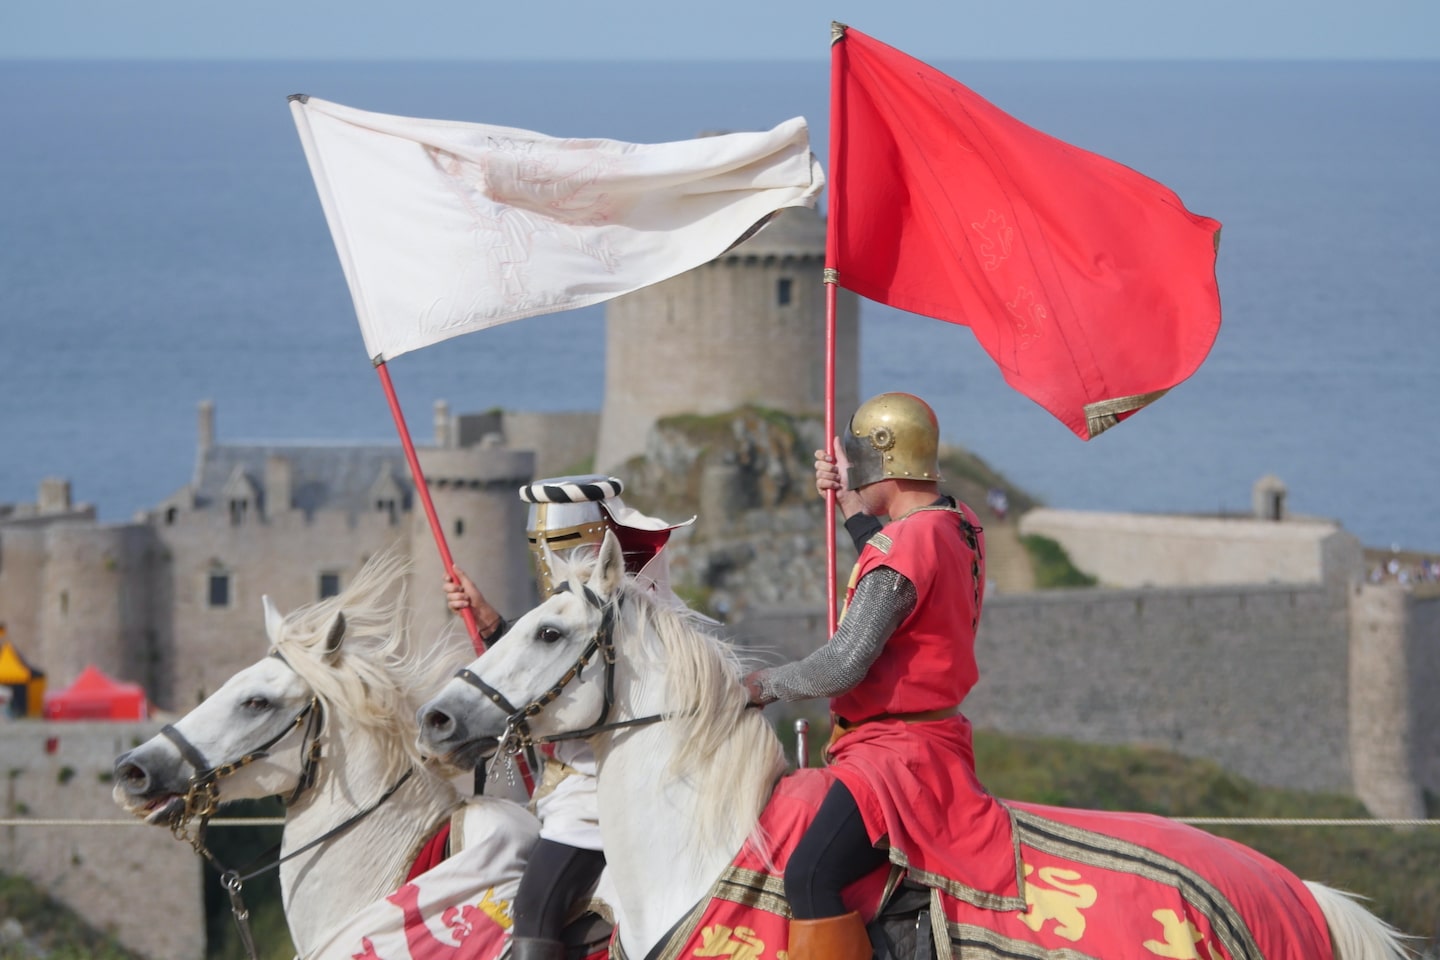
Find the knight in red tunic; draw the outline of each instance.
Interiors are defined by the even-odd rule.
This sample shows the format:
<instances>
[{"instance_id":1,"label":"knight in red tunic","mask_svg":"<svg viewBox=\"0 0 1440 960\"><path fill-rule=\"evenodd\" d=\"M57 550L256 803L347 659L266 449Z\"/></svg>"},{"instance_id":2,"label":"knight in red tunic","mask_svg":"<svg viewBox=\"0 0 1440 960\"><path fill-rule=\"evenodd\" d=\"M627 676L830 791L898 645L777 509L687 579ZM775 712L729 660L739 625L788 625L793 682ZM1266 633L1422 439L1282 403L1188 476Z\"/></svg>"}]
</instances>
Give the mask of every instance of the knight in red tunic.
<instances>
[{"instance_id":1,"label":"knight in red tunic","mask_svg":"<svg viewBox=\"0 0 1440 960\"><path fill-rule=\"evenodd\" d=\"M790 960L863 960L872 954L860 914L846 911L839 891L888 859L908 869L912 877L983 909L1026 910L1011 813L984 789L976 777L970 726L959 707L978 679L974 648L984 586L984 539L973 511L939 492L938 425L932 409L916 396L894 393L873 397L857 410L842 438L843 461L817 450L817 489L837 491L837 503L860 553L847 593L845 612L834 638L804 660L752 673L745 681L755 703L830 696L834 728L828 753L829 769L836 779L785 868L785 889L792 911Z\"/></svg>"}]
</instances>

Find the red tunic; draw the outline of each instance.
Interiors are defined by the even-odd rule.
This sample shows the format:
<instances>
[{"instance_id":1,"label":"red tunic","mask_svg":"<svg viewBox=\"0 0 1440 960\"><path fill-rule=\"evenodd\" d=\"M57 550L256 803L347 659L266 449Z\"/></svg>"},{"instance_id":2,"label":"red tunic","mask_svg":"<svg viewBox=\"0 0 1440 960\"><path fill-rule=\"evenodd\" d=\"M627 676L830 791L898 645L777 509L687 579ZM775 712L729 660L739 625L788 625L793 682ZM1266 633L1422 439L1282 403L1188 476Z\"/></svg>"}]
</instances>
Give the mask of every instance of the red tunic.
<instances>
[{"instance_id":1,"label":"red tunic","mask_svg":"<svg viewBox=\"0 0 1440 960\"><path fill-rule=\"evenodd\" d=\"M957 708L979 677L973 650L983 587L983 543L974 514L966 508L933 507L915 511L886 526L861 552L847 595L847 605L859 580L874 567L889 567L909 579L918 593L915 609L895 630L864 679L853 689L831 700L833 714L851 724L867 720L832 743L829 756L831 771L854 795L873 844L889 843L890 857L961 900L989 909L1024 909L1018 858L1009 811L985 790L976 777L970 723L962 716L917 723L883 717ZM961 518L977 528L972 548Z\"/></svg>"}]
</instances>

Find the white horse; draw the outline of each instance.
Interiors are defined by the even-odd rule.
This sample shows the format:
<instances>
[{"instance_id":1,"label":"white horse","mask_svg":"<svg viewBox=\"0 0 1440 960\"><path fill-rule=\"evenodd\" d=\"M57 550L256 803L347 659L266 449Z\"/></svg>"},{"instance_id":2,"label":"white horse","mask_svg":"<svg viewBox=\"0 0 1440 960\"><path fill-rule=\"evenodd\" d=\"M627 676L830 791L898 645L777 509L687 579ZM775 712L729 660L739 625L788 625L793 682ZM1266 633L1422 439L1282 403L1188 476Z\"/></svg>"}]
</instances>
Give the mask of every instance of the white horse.
<instances>
[{"instance_id":1,"label":"white horse","mask_svg":"<svg viewBox=\"0 0 1440 960\"><path fill-rule=\"evenodd\" d=\"M647 957L678 929L680 937L693 935L711 896L744 903L747 896L734 894L736 853L758 851L761 864L768 860L766 840L752 833L782 770L781 747L760 711L748 709L736 654L726 645L673 610L659 607L625 578L619 547L609 535L591 569L572 568L566 587L511 626L505 642L490 650L421 710L421 746L433 756L473 756L478 743L512 752L526 741L578 731L591 737L598 755L600 820L616 902L613 906L624 957ZM1404 956L1403 938L1341 893L1297 880L1275 864L1264 879L1213 874L1256 872L1259 855L1229 841L1159 818L1075 811L1117 828L1107 836L1061 823L1063 811L1016 804L1017 857L1043 865L1024 885L1029 910L1025 913L986 911L963 904L945 914L933 899L931 920L939 957L951 956L951 939L962 944L966 956L1251 957L1262 952L1256 943L1298 931L1317 943L1329 939L1335 960L1390 960ZM1125 948L1106 946L1103 955L1075 942L1098 895L1057 851L1086 850L1086 843L1101 843L1111 870L1127 856L1143 866L1118 871L1126 882L1152 883L1163 870L1175 910L1150 910L1117 893L1095 911L1094 927L1123 927ZM752 924L704 927L705 955L770 956ZM1188 865L1152 855L1119 829L1135 822L1178 838L1199 855ZM784 916L772 869L768 884L756 882L750 901ZM1242 888L1239 907L1214 893ZM1278 885L1285 894L1272 900L1254 891ZM1095 861L1076 862L1092 876L1102 873Z\"/></svg>"},{"instance_id":2,"label":"white horse","mask_svg":"<svg viewBox=\"0 0 1440 960\"><path fill-rule=\"evenodd\" d=\"M355 912L401 890L391 904L407 912L406 933L418 894L404 882L424 844L458 813L466 845L489 856L485 864L496 885L517 883L524 856L538 835L538 823L518 805L498 799L474 798L467 805L453 782L424 762L415 749L415 706L475 655L465 635L453 632L421 650L408 643L403 623L405 562L388 555L370 561L341 595L303 607L284 617L264 598L270 654L235 675L193 711L155 737L117 758L114 798L125 809L202 846L204 822L226 801L281 795L287 802L279 869L286 920L299 956L349 956L362 946L327 945Z\"/></svg>"}]
</instances>

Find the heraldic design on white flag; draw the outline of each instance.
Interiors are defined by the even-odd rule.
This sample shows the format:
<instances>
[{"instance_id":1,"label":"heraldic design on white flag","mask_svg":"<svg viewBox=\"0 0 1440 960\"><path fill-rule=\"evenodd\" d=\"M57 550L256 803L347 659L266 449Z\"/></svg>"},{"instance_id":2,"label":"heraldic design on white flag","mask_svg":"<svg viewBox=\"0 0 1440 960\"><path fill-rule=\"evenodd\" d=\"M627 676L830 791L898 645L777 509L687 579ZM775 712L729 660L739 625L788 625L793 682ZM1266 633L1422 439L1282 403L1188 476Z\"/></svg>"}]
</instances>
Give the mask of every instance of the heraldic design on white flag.
<instances>
[{"instance_id":1,"label":"heraldic design on white flag","mask_svg":"<svg viewBox=\"0 0 1440 960\"><path fill-rule=\"evenodd\" d=\"M661 144L634 144L602 139L559 139L524 130L474 123L418 119L362 111L310 97L296 96L289 102L348 284L369 355L377 363L455 336L526 317L598 303L680 274L716 258L770 214L784 207L813 204L825 181L809 147L806 121L796 117L767 132L743 132Z\"/></svg>"}]
</instances>

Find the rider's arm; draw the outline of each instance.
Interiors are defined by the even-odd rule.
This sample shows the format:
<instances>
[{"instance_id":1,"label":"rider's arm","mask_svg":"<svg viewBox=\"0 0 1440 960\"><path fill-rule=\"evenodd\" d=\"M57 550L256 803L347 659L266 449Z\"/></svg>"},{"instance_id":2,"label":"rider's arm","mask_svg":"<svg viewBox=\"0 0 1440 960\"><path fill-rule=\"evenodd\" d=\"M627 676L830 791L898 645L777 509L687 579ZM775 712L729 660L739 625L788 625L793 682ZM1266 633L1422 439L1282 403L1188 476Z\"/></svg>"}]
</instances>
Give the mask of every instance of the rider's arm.
<instances>
[{"instance_id":1,"label":"rider's arm","mask_svg":"<svg viewBox=\"0 0 1440 960\"><path fill-rule=\"evenodd\" d=\"M449 608L457 613L468 607L475 611L481 641L488 644L500 638L508 628L508 623L488 601L463 570L456 566L454 570L455 577L445 576L443 584Z\"/></svg>"},{"instance_id":2,"label":"rider's arm","mask_svg":"<svg viewBox=\"0 0 1440 960\"><path fill-rule=\"evenodd\" d=\"M845 527L852 539L857 553L863 551L864 547L872 537L883 529L883 525L878 518L864 513L857 513L846 518Z\"/></svg>"},{"instance_id":3,"label":"rider's arm","mask_svg":"<svg viewBox=\"0 0 1440 960\"><path fill-rule=\"evenodd\" d=\"M760 694L757 702L832 697L850 690L862 680L897 627L915 608L918 597L913 583L895 570L882 566L869 571L858 583L842 623L830 641L803 660L758 672L752 678Z\"/></svg>"}]
</instances>

